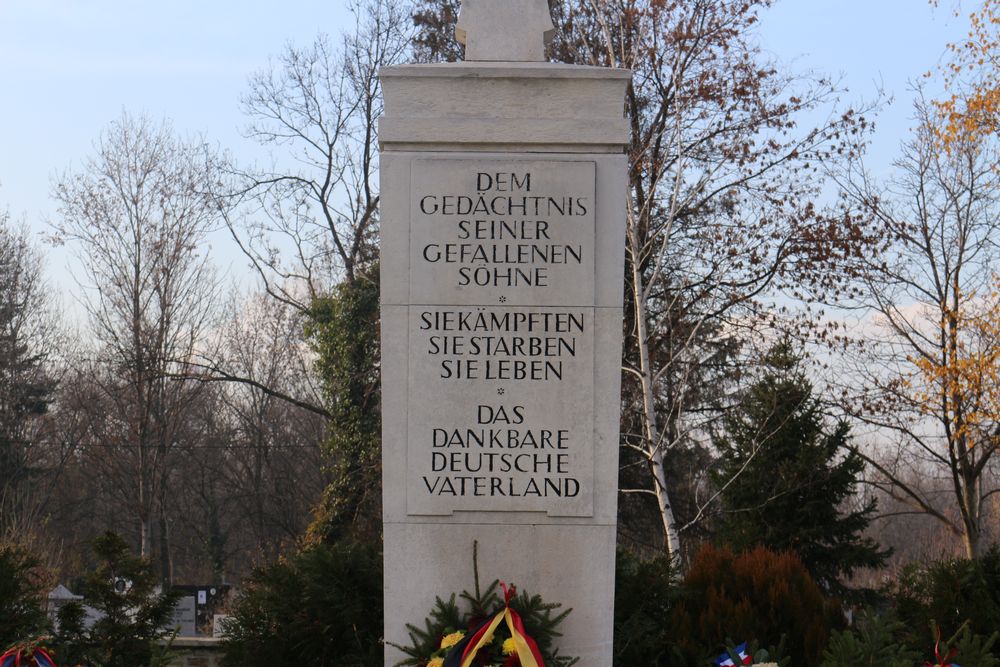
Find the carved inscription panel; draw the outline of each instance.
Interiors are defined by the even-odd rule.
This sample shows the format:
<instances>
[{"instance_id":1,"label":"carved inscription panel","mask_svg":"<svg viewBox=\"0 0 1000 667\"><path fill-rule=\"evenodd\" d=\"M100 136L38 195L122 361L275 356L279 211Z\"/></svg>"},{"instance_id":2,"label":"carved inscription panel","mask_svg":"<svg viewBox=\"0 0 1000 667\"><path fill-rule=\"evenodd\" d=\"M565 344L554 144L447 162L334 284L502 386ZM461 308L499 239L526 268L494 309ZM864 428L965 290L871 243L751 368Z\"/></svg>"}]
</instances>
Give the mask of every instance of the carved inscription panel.
<instances>
[{"instance_id":1,"label":"carved inscription panel","mask_svg":"<svg viewBox=\"0 0 1000 667\"><path fill-rule=\"evenodd\" d=\"M595 191L595 163L589 162L433 160L413 160L411 171L410 274L410 304L517 305L593 305L594 295Z\"/></svg>"},{"instance_id":2,"label":"carved inscription panel","mask_svg":"<svg viewBox=\"0 0 1000 667\"><path fill-rule=\"evenodd\" d=\"M407 509L410 515L448 515L456 511L545 512L554 516L590 516L593 512L594 444L594 162L434 160L416 160L411 171L410 294L408 345Z\"/></svg>"}]
</instances>

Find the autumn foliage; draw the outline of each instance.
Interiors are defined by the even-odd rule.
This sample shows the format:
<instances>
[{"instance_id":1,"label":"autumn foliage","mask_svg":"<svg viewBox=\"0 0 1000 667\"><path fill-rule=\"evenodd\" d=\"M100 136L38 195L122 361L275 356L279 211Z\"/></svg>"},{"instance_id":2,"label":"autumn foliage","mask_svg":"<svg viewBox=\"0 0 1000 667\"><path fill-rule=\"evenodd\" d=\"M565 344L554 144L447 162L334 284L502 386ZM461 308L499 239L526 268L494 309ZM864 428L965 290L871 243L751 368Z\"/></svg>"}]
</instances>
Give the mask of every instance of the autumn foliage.
<instances>
[{"instance_id":1,"label":"autumn foliage","mask_svg":"<svg viewBox=\"0 0 1000 667\"><path fill-rule=\"evenodd\" d=\"M967 450L975 447L995 449L994 432L1000 420L1000 276L994 276L995 287L986 296L970 295L966 298L956 298L954 306L946 303L941 310L941 320L939 324L943 340L948 341L940 357L915 357L911 359L917 369L913 382L919 387L918 394L924 403L928 414L934 414L942 403L950 403L960 408L952 411L950 429Z\"/></svg>"},{"instance_id":2,"label":"autumn foliage","mask_svg":"<svg viewBox=\"0 0 1000 667\"><path fill-rule=\"evenodd\" d=\"M948 45L952 57L945 66L943 71L945 82L950 94L937 104L944 120L941 133L945 145L949 147L958 141L975 141L979 138L1000 133L1000 0L984 0L981 6L969 15L970 27L965 39Z\"/></svg>"}]
</instances>

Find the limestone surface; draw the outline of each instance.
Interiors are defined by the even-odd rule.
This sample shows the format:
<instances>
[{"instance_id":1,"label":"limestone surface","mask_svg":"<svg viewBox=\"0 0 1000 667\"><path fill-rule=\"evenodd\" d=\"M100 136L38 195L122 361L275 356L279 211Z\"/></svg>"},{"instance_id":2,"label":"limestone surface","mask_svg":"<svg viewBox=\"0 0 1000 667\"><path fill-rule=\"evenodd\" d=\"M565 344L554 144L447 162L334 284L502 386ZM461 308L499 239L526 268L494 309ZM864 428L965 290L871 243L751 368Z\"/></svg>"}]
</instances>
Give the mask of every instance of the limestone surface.
<instances>
[{"instance_id":1,"label":"limestone surface","mask_svg":"<svg viewBox=\"0 0 1000 667\"><path fill-rule=\"evenodd\" d=\"M463 0L456 30L456 37L466 48L466 61L544 61L544 48L554 35L554 26L552 22L547 0Z\"/></svg>"},{"instance_id":2,"label":"limestone surface","mask_svg":"<svg viewBox=\"0 0 1000 667\"><path fill-rule=\"evenodd\" d=\"M472 549L476 542L483 579L499 578L574 610L561 627L560 654L579 656L579 667L607 667L612 662L614 587L622 331L626 125L622 106L629 71L543 62L545 37L552 27L545 0L464 0L459 28L470 62L394 66L380 72L386 108L380 123L382 419L386 667L404 657L392 644L407 644L406 623L421 624L437 596L447 596L472 584Z\"/></svg>"}]
</instances>

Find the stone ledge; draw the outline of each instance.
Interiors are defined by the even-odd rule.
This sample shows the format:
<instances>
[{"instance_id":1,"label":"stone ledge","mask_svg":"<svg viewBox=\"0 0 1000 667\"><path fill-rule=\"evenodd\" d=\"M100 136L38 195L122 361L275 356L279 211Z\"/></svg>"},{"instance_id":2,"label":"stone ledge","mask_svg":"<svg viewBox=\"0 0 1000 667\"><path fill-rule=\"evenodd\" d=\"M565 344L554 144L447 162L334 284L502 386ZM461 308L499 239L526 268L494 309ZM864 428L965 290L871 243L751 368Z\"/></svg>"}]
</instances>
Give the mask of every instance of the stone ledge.
<instances>
[{"instance_id":1,"label":"stone ledge","mask_svg":"<svg viewBox=\"0 0 1000 667\"><path fill-rule=\"evenodd\" d=\"M223 645L221 639L210 637L177 637L172 641L170 649L177 657L169 663L169 667L220 667L223 655Z\"/></svg>"},{"instance_id":2,"label":"stone ledge","mask_svg":"<svg viewBox=\"0 0 1000 667\"><path fill-rule=\"evenodd\" d=\"M221 647L222 643L221 639L213 637L202 636L194 637L179 637L173 639L171 646L176 649L209 648Z\"/></svg>"},{"instance_id":3,"label":"stone ledge","mask_svg":"<svg viewBox=\"0 0 1000 667\"><path fill-rule=\"evenodd\" d=\"M614 138L626 135L628 130L624 119L567 120L560 121L547 119L486 119L450 118L444 122L432 119L384 117L379 124L379 136L383 145L398 143L415 144L469 144L502 145L513 142L524 146L563 144L581 144L596 146L619 143Z\"/></svg>"},{"instance_id":4,"label":"stone ledge","mask_svg":"<svg viewBox=\"0 0 1000 667\"><path fill-rule=\"evenodd\" d=\"M627 81L631 79L632 74L630 70L593 66L543 62L465 62L397 65L380 69L380 79L389 79L400 77L413 78L536 78L553 79L615 79Z\"/></svg>"},{"instance_id":5,"label":"stone ledge","mask_svg":"<svg viewBox=\"0 0 1000 667\"><path fill-rule=\"evenodd\" d=\"M386 110L380 122L379 140L384 150L403 143L408 146L431 145L516 145L529 147L581 145L621 151L628 142L629 128L624 117L623 99L630 75L628 70L543 63L453 63L441 65L407 65L385 68L381 73Z\"/></svg>"}]
</instances>

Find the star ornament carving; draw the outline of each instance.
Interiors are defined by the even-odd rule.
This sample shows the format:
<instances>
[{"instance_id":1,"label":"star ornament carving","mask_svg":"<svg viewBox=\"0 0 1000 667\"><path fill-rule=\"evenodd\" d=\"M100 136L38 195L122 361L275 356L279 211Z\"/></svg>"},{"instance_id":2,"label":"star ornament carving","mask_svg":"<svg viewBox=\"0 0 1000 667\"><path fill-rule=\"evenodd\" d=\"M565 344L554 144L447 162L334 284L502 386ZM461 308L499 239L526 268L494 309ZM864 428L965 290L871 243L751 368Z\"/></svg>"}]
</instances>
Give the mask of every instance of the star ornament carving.
<instances>
[{"instance_id":1,"label":"star ornament carving","mask_svg":"<svg viewBox=\"0 0 1000 667\"><path fill-rule=\"evenodd\" d=\"M544 61L544 49L555 33L547 0L462 0L455 36L466 48L465 61L496 61L537 62Z\"/></svg>"}]
</instances>

